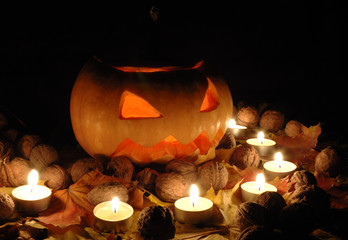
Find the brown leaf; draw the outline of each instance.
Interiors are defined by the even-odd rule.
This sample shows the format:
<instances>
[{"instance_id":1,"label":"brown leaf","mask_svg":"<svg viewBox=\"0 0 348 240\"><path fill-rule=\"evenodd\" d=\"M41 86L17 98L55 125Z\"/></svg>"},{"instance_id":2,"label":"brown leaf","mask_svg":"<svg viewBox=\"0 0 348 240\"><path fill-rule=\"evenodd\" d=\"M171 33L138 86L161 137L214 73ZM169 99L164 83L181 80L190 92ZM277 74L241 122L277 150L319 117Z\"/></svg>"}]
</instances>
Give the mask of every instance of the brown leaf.
<instances>
[{"instance_id":1,"label":"brown leaf","mask_svg":"<svg viewBox=\"0 0 348 240\"><path fill-rule=\"evenodd\" d=\"M39 214L38 220L47 224L51 224L61 226L67 226L75 224L80 224L82 219L85 219L88 224L92 224L94 219L92 211L94 206L90 204L86 197L87 193L94 187L100 184L107 182L119 182L123 181L114 177L104 175L100 172L97 169L86 174L77 182L73 184L67 189L60 190L54 191L51 198L51 202L49 208L45 211Z\"/></svg>"},{"instance_id":2,"label":"brown leaf","mask_svg":"<svg viewBox=\"0 0 348 240\"><path fill-rule=\"evenodd\" d=\"M128 202L133 208L141 210L143 209L143 199L144 191L136 187L134 187L129 190L129 200Z\"/></svg>"}]
</instances>

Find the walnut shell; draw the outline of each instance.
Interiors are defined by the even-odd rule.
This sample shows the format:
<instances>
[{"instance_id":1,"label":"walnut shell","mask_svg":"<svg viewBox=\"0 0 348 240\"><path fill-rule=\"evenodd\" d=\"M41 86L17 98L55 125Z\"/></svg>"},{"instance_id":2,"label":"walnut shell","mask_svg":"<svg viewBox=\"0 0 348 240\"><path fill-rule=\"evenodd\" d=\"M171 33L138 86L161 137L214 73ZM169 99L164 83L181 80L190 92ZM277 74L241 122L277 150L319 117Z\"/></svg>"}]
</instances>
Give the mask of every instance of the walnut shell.
<instances>
[{"instance_id":1,"label":"walnut shell","mask_svg":"<svg viewBox=\"0 0 348 240\"><path fill-rule=\"evenodd\" d=\"M315 161L315 171L320 172L324 172L329 173L330 176L334 176L338 175L340 158L338 154L333 148L328 147L324 149L316 156Z\"/></svg>"},{"instance_id":2,"label":"walnut shell","mask_svg":"<svg viewBox=\"0 0 348 240\"><path fill-rule=\"evenodd\" d=\"M134 173L134 167L130 160L126 157L121 156L113 158L108 162L107 166L107 170L111 173L112 176L119 178L121 178L129 182L132 180L132 177Z\"/></svg>"},{"instance_id":3,"label":"walnut shell","mask_svg":"<svg viewBox=\"0 0 348 240\"><path fill-rule=\"evenodd\" d=\"M236 146L236 141L231 129L229 128L228 128L225 133L223 137L220 141L216 149L221 149L219 148L226 149L230 149Z\"/></svg>"},{"instance_id":4,"label":"walnut shell","mask_svg":"<svg viewBox=\"0 0 348 240\"><path fill-rule=\"evenodd\" d=\"M267 211L266 208L257 203L253 202L244 202L238 206L234 214L234 218L239 229L242 231L248 227L255 225L268 226L267 218L266 213L267 215Z\"/></svg>"},{"instance_id":5,"label":"walnut shell","mask_svg":"<svg viewBox=\"0 0 348 240\"><path fill-rule=\"evenodd\" d=\"M287 206L283 208L280 214L279 219L279 227L284 233L290 237L289 239L295 239L301 237L305 237L313 231L315 227L315 216L313 208L309 205L305 203L295 203Z\"/></svg>"},{"instance_id":6,"label":"walnut shell","mask_svg":"<svg viewBox=\"0 0 348 240\"><path fill-rule=\"evenodd\" d=\"M102 202L107 201L111 201L116 195L122 202L126 202L129 200L128 191L126 187L122 184L117 182L108 182L95 186L87 195L87 200L94 206Z\"/></svg>"},{"instance_id":7,"label":"walnut shell","mask_svg":"<svg viewBox=\"0 0 348 240\"><path fill-rule=\"evenodd\" d=\"M10 195L6 194L7 193L0 192L0 220L3 219L7 219L11 217L14 211L15 207L14 201L13 200Z\"/></svg>"},{"instance_id":8,"label":"walnut shell","mask_svg":"<svg viewBox=\"0 0 348 240\"><path fill-rule=\"evenodd\" d=\"M281 240L285 239L281 232L276 232L266 227L262 226L254 225L255 226L251 226L243 230L238 237L234 239L236 240Z\"/></svg>"},{"instance_id":9,"label":"walnut shell","mask_svg":"<svg viewBox=\"0 0 348 240\"><path fill-rule=\"evenodd\" d=\"M306 170L300 170L294 172L290 179L291 183L294 183L295 190L296 189L304 185L317 185L317 180L315 176L310 172Z\"/></svg>"},{"instance_id":10,"label":"walnut shell","mask_svg":"<svg viewBox=\"0 0 348 240\"><path fill-rule=\"evenodd\" d=\"M286 124L285 129L285 133L290 137L295 137L302 133L302 124L299 122L295 120L291 120Z\"/></svg>"},{"instance_id":11,"label":"walnut shell","mask_svg":"<svg viewBox=\"0 0 348 240\"><path fill-rule=\"evenodd\" d=\"M63 189L68 187L70 182L70 176L66 169L65 169L58 165L54 164L43 169L40 174L40 179L45 180L46 180L45 185L54 190Z\"/></svg>"},{"instance_id":12,"label":"walnut shell","mask_svg":"<svg viewBox=\"0 0 348 240\"><path fill-rule=\"evenodd\" d=\"M192 183L196 182L198 175L197 167L193 162L184 160L173 160L166 165L165 171L168 172L175 172L180 174L184 176L185 179L188 184L192 184Z\"/></svg>"},{"instance_id":13,"label":"walnut shell","mask_svg":"<svg viewBox=\"0 0 348 240\"><path fill-rule=\"evenodd\" d=\"M17 157L8 162L4 162L1 168L0 179L0 183L5 186L11 187L15 187L23 185L26 185L28 180L28 175L31 170L32 166L30 162L28 160L18 157Z\"/></svg>"},{"instance_id":14,"label":"walnut shell","mask_svg":"<svg viewBox=\"0 0 348 240\"><path fill-rule=\"evenodd\" d=\"M307 186L309 185L303 185L295 190L291 195L289 199L289 203L299 203L297 202L305 203L309 204L314 210L319 218L326 217L330 209L331 203L328 195L324 190L317 186L313 185Z\"/></svg>"},{"instance_id":15,"label":"walnut shell","mask_svg":"<svg viewBox=\"0 0 348 240\"><path fill-rule=\"evenodd\" d=\"M189 195L189 185L186 181L184 177L180 174L173 172L169 172L171 173L165 173L161 174L156 178L155 185L155 190L158 197L164 201L169 202L174 202L180 198L185 197Z\"/></svg>"},{"instance_id":16,"label":"walnut shell","mask_svg":"<svg viewBox=\"0 0 348 240\"><path fill-rule=\"evenodd\" d=\"M284 122L284 116L281 112L273 110L266 110L262 115L260 121L260 127L270 132L276 132L283 128Z\"/></svg>"},{"instance_id":17,"label":"walnut shell","mask_svg":"<svg viewBox=\"0 0 348 240\"><path fill-rule=\"evenodd\" d=\"M42 142L40 137L38 135L30 134L25 134L17 141L16 148L18 155L26 159L29 159L30 157L31 152L33 148Z\"/></svg>"},{"instance_id":18,"label":"walnut shell","mask_svg":"<svg viewBox=\"0 0 348 240\"><path fill-rule=\"evenodd\" d=\"M83 158L78 160L72 165L71 170L71 174L73 182L77 182L82 176L89 172L93 170L98 169L102 172L103 170L103 165L101 161L93 158Z\"/></svg>"},{"instance_id":19,"label":"walnut shell","mask_svg":"<svg viewBox=\"0 0 348 240\"><path fill-rule=\"evenodd\" d=\"M35 169L39 171L53 163L58 161L58 153L54 147L46 144L40 144L36 146L32 149L32 150L29 158Z\"/></svg>"},{"instance_id":20,"label":"walnut shell","mask_svg":"<svg viewBox=\"0 0 348 240\"><path fill-rule=\"evenodd\" d=\"M279 193L275 192L265 192L259 195L258 195L255 201L262 206L266 208L267 212L267 219L271 226L275 226L277 224L280 212L286 205L286 203L284 199Z\"/></svg>"},{"instance_id":21,"label":"walnut shell","mask_svg":"<svg viewBox=\"0 0 348 240\"><path fill-rule=\"evenodd\" d=\"M138 218L137 223L137 228L140 234L144 239L149 240L165 240L174 238L175 232L176 230L174 216L171 210L168 208L156 205L157 206L150 206L143 209Z\"/></svg>"},{"instance_id":22,"label":"walnut shell","mask_svg":"<svg viewBox=\"0 0 348 240\"><path fill-rule=\"evenodd\" d=\"M159 174L157 171L149 168L145 168L136 175L136 180L139 182L138 185L150 191L150 192L154 192L155 188L155 181L157 177Z\"/></svg>"},{"instance_id":23,"label":"walnut shell","mask_svg":"<svg viewBox=\"0 0 348 240\"><path fill-rule=\"evenodd\" d=\"M4 160L4 161L8 161L12 158L13 152L13 148L11 143L5 139L0 139L0 162Z\"/></svg>"},{"instance_id":24,"label":"walnut shell","mask_svg":"<svg viewBox=\"0 0 348 240\"><path fill-rule=\"evenodd\" d=\"M251 106L246 106L248 107L243 107L239 110L237 114L237 118L238 124L245 126L249 127L247 128L252 128L256 127L258 123L260 118L259 117L258 111L255 107Z\"/></svg>"},{"instance_id":25,"label":"walnut shell","mask_svg":"<svg viewBox=\"0 0 348 240\"><path fill-rule=\"evenodd\" d=\"M241 145L236 148L232 155L230 159L230 163L235 165L242 170L248 167L257 167L260 163L260 156L258 152L253 146L247 145Z\"/></svg>"},{"instance_id":26,"label":"walnut shell","mask_svg":"<svg viewBox=\"0 0 348 240\"><path fill-rule=\"evenodd\" d=\"M205 163L199 168L198 181L201 187L205 190L209 190L212 186L214 190L217 191L225 187L228 181L228 172L226 168L222 163L213 161L209 161Z\"/></svg>"}]
</instances>

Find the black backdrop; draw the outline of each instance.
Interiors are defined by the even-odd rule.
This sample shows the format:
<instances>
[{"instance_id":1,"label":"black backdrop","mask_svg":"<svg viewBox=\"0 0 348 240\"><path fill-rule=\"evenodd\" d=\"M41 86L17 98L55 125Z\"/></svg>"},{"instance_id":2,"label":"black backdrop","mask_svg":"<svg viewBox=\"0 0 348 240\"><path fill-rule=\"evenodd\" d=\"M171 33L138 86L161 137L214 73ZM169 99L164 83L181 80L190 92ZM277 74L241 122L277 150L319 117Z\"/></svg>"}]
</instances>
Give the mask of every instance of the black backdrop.
<instances>
[{"instance_id":1,"label":"black backdrop","mask_svg":"<svg viewBox=\"0 0 348 240\"><path fill-rule=\"evenodd\" d=\"M93 55L103 56L111 54L119 65L190 65L199 60L204 59L211 71L224 77L230 87L234 102L245 101L251 103L268 102L281 108L289 119L297 119L309 125L321 122L323 127L343 133L347 131L344 78L340 70L344 56L342 36L346 30L344 11L336 1L326 2L307 2L293 3L289 1L279 1L275 4L246 2L242 3L211 1L205 4L201 2L190 8L185 2L175 1L127 1L126 5L96 7L87 11L80 9L68 12L69 6L62 6L58 9L45 7L36 11L14 8L2 10L7 13L1 22L0 57L0 105L21 119L28 128L46 138L46 140L58 143L74 141L70 123L69 108L70 93L75 79L83 64Z\"/></svg>"}]
</instances>

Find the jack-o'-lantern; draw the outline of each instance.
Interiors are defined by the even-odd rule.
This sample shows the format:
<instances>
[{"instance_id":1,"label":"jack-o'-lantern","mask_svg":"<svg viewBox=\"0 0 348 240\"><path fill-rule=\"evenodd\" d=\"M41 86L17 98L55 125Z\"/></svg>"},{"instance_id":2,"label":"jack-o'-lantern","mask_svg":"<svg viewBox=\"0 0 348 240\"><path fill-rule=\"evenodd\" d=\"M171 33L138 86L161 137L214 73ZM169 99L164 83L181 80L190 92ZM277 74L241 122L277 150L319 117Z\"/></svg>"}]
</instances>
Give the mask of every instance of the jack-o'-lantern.
<instances>
[{"instance_id":1,"label":"jack-o'-lantern","mask_svg":"<svg viewBox=\"0 0 348 240\"><path fill-rule=\"evenodd\" d=\"M166 163L172 159L198 155L202 161L214 157L216 146L224 134L232 114L232 98L227 84L220 78L212 78L205 75L200 71L203 61L190 68L176 67L162 67L158 68L138 67L117 67L107 64L96 58L91 58L81 70L74 85L71 96L70 109L72 125L76 138L85 151L95 158L108 158L118 156L125 156L135 163L141 165L152 163Z\"/></svg>"}]
</instances>

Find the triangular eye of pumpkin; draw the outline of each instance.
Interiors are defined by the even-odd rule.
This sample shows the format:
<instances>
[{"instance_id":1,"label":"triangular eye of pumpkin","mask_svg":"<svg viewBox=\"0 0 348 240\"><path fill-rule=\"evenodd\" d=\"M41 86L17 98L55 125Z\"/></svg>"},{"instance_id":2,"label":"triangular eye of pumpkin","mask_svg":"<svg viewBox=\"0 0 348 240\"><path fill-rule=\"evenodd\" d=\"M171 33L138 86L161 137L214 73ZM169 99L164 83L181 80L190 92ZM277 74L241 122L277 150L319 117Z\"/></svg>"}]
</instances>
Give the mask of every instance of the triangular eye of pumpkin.
<instances>
[{"instance_id":1,"label":"triangular eye of pumpkin","mask_svg":"<svg viewBox=\"0 0 348 240\"><path fill-rule=\"evenodd\" d=\"M216 88L209 78L207 78L208 83L208 87L206 91L205 96L202 103L200 110L200 112L208 112L213 110L216 109L219 104L219 97Z\"/></svg>"},{"instance_id":2,"label":"triangular eye of pumpkin","mask_svg":"<svg viewBox=\"0 0 348 240\"><path fill-rule=\"evenodd\" d=\"M139 119L154 118L158 118L162 117L161 113L152 106L152 105L142 98L128 91L124 91L121 97L120 106L120 113L119 117L122 119Z\"/></svg>"}]
</instances>

